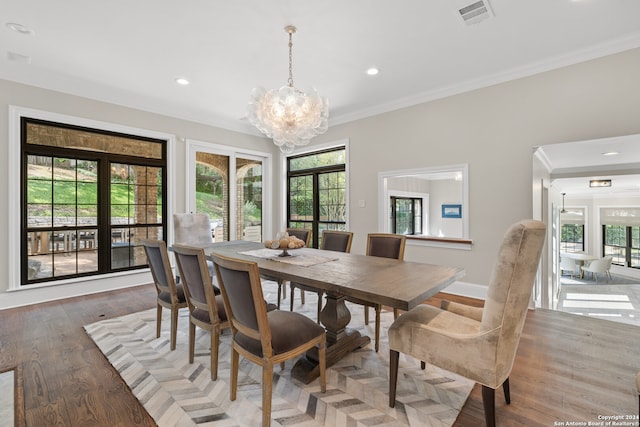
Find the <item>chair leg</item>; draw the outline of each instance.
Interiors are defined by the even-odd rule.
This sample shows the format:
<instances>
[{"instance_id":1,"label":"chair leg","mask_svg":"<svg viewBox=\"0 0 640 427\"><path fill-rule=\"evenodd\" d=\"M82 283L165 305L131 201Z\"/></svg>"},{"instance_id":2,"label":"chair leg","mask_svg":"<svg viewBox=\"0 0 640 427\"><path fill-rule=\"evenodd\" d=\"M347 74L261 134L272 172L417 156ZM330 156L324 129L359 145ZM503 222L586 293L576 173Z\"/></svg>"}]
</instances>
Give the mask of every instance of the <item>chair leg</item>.
<instances>
[{"instance_id":1,"label":"chair leg","mask_svg":"<svg viewBox=\"0 0 640 427\"><path fill-rule=\"evenodd\" d=\"M319 345L318 355L319 361L320 376L321 390L322 394L326 392L326 342L324 342Z\"/></svg>"},{"instance_id":2,"label":"chair leg","mask_svg":"<svg viewBox=\"0 0 640 427\"><path fill-rule=\"evenodd\" d=\"M272 394L273 370L273 365L269 363L262 367L262 427L270 427L271 414Z\"/></svg>"},{"instance_id":3,"label":"chair leg","mask_svg":"<svg viewBox=\"0 0 640 427\"><path fill-rule=\"evenodd\" d=\"M321 323L320 318L320 316L322 308L322 302L323 292L318 292L317 311L317 323L319 324Z\"/></svg>"},{"instance_id":4,"label":"chair leg","mask_svg":"<svg viewBox=\"0 0 640 427\"><path fill-rule=\"evenodd\" d=\"M189 328L189 362L191 365L194 361L194 356L195 350L194 352L195 344L195 328L196 328L195 324L190 321Z\"/></svg>"},{"instance_id":5,"label":"chair leg","mask_svg":"<svg viewBox=\"0 0 640 427\"><path fill-rule=\"evenodd\" d=\"M394 308L393 310L394 314L394 320L395 320L399 317L399 313L400 314L398 309Z\"/></svg>"},{"instance_id":6,"label":"chair leg","mask_svg":"<svg viewBox=\"0 0 640 427\"><path fill-rule=\"evenodd\" d=\"M284 297L281 298L281 294L283 293L283 286L281 282L279 280L278 284L277 297L277 309L280 310L281 303L281 299Z\"/></svg>"},{"instance_id":7,"label":"chair leg","mask_svg":"<svg viewBox=\"0 0 640 427\"><path fill-rule=\"evenodd\" d=\"M369 323L369 310L367 306L364 306L364 321L365 325L368 325Z\"/></svg>"},{"instance_id":8,"label":"chair leg","mask_svg":"<svg viewBox=\"0 0 640 427\"><path fill-rule=\"evenodd\" d=\"M211 337L211 351L210 362L211 364L210 368L211 372L211 380L213 381L217 380L218 372L218 356L219 342L220 330L219 326L214 328L210 331Z\"/></svg>"},{"instance_id":9,"label":"chair leg","mask_svg":"<svg viewBox=\"0 0 640 427\"><path fill-rule=\"evenodd\" d=\"M380 327L380 322L381 306L376 304L375 309L375 323L376 321L375 328L375 352L378 352L379 350Z\"/></svg>"},{"instance_id":10,"label":"chair leg","mask_svg":"<svg viewBox=\"0 0 640 427\"><path fill-rule=\"evenodd\" d=\"M286 291L285 281L284 280L280 280L278 281L279 287L282 287L282 298L285 299L287 298Z\"/></svg>"},{"instance_id":11,"label":"chair leg","mask_svg":"<svg viewBox=\"0 0 640 427\"><path fill-rule=\"evenodd\" d=\"M290 302L290 311L293 311L294 301L294 290L295 288L292 282L290 285L290 297L291 295Z\"/></svg>"},{"instance_id":12,"label":"chair leg","mask_svg":"<svg viewBox=\"0 0 640 427\"><path fill-rule=\"evenodd\" d=\"M172 306L171 313L171 329L170 348L172 351L175 350L176 346L177 336L177 330L178 314L179 310L176 306Z\"/></svg>"},{"instance_id":13,"label":"chair leg","mask_svg":"<svg viewBox=\"0 0 640 427\"><path fill-rule=\"evenodd\" d=\"M495 427L495 390L489 387L482 385L482 392L483 404L485 413L486 427Z\"/></svg>"},{"instance_id":14,"label":"chair leg","mask_svg":"<svg viewBox=\"0 0 640 427\"><path fill-rule=\"evenodd\" d=\"M503 389L505 400L506 403L509 404L511 403L510 397L510 393L509 378L507 378L503 384Z\"/></svg>"},{"instance_id":15,"label":"chair leg","mask_svg":"<svg viewBox=\"0 0 640 427\"><path fill-rule=\"evenodd\" d=\"M426 362L422 361L420 362L421 366L421 370L425 370L426 368Z\"/></svg>"},{"instance_id":16,"label":"chair leg","mask_svg":"<svg viewBox=\"0 0 640 427\"><path fill-rule=\"evenodd\" d=\"M305 303L305 292L304 290L300 290L301 300L301 304L304 305Z\"/></svg>"},{"instance_id":17,"label":"chair leg","mask_svg":"<svg viewBox=\"0 0 640 427\"><path fill-rule=\"evenodd\" d=\"M395 407L396 392L397 384L398 365L399 359L399 352L390 349L390 368L389 391L389 405L391 408Z\"/></svg>"},{"instance_id":18,"label":"chair leg","mask_svg":"<svg viewBox=\"0 0 640 427\"><path fill-rule=\"evenodd\" d=\"M156 338L159 338L161 333L161 329L162 311L162 306L159 304L157 304L157 308L156 325Z\"/></svg>"},{"instance_id":19,"label":"chair leg","mask_svg":"<svg viewBox=\"0 0 640 427\"><path fill-rule=\"evenodd\" d=\"M231 373L230 400L235 401L236 399L238 380L239 354L235 348L232 348L231 367Z\"/></svg>"}]
</instances>

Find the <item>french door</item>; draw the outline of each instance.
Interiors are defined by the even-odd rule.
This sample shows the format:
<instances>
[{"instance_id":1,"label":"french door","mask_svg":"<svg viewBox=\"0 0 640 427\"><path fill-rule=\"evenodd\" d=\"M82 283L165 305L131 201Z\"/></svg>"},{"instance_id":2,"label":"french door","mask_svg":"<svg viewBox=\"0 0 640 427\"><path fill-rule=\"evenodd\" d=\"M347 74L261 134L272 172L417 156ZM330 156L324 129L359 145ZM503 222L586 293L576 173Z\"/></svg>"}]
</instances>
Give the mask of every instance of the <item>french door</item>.
<instances>
[{"instance_id":1,"label":"french door","mask_svg":"<svg viewBox=\"0 0 640 427\"><path fill-rule=\"evenodd\" d=\"M265 172L268 168L268 161L267 157L250 153L243 153L227 150L231 147L210 146L202 144L191 144L189 149L190 161L190 169L188 175L190 177L188 211L209 214L211 221L211 231L214 242L234 240L243 240L260 242L264 240L263 213L265 209Z\"/></svg>"}]
</instances>

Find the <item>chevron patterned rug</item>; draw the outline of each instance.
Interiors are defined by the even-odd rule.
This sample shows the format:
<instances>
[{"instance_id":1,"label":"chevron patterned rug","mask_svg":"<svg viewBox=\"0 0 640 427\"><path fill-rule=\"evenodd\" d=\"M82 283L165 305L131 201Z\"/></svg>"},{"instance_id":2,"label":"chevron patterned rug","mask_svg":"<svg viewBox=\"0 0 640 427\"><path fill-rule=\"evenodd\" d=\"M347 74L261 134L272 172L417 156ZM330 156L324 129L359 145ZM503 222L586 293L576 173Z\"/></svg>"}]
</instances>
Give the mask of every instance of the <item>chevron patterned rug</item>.
<instances>
[{"instance_id":1,"label":"chevron patterned rug","mask_svg":"<svg viewBox=\"0 0 640 427\"><path fill-rule=\"evenodd\" d=\"M155 309L89 324L83 327L159 426L256 426L261 424L261 368L241 358L237 400L229 401L230 355L230 334L227 329L220 339L218 381L210 381L208 333L197 328L195 363L188 364L188 310L181 310L178 322L177 348L174 352L169 349L170 312L163 309L162 333L160 338L155 337ZM371 344L352 353L327 370L327 392L321 393L318 379L306 385L290 377L290 370L296 360L288 361L283 371L276 367L273 382L272 426L452 426L475 383L430 365L423 371L415 359L401 355L396 408L388 407L388 385L389 355L386 331L393 320L393 312L382 312L380 352L375 353ZM353 317L349 326L373 338L374 323L365 326L362 306L348 305ZM315 320L317 299L315 294L306 292L306 303L302 306L297 290L293 308ZM275 303L277 284L268 281L263 284L265 299ZM281 309L289 309L289 299L283 299Z\"/></svg>"}]
</instances>

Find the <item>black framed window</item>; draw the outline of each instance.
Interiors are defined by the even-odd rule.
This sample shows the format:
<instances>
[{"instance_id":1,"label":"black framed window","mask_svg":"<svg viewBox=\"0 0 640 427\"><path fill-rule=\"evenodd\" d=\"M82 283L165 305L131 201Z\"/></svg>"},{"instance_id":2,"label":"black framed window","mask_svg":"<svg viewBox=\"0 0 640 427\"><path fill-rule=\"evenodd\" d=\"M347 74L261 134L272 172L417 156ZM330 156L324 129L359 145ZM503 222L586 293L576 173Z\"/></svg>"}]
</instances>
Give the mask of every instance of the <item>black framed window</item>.
<instances>
[{"instance_id":1,"label":"black framed window","mask_svg":"<svg viewBox=\"0 0 640 427\"><path fill-rule=\"evenodd\" d=\"M629 226L605 224L602 225L603 241L603 252L604 256L612 256L612 263L618 265L634 268L640 268L640 226Z\"/></svg>"},{"instance_id":2,"label":"black framed window","mask_svg":"<svg viewBox=\"0 0 640 427\"><path fill-rule=\"evenodd\" d=\"M584 241L584 224L562 224L561 231L561 235L560 248L561 252L582 252L585 250Z\"/></svg>"},{"instance_id":3,"label":"black framed window","mask_svg":"<svg viewBox=\"0 0 640 427\"><path fill-rule=\"evenodd\" d=\"M21 126L22 161L21 166L21 229L23 237L21 247L21 281L22 285L146 267L146 257L140 241L145 238L162 239L166 234L166 147L167 141L22 117Z\"/></svg>"},{"instance_id":4,"label":"black framed window","mask_svg":"<svg viewBox=\"0 0 640 427\"><path fill-rule=\"evenodd\" d=\"M412 235L418 235L422 234L422 227L423 199L421 198L390 196L391 203L390 210L391 220L390 218L391 232L395 234Z\"/></svg>"},{"instance_id":5,"label":"black framed window","mask_svg":"<svg viewBox=\"0 0 640 427\"><path fill-rule=\"evenodd\" d=\"M303 228L312 230L311 247L319 247L322 230L346 230L346 208L347 204L346 195L347 184L346 179L346 149L341 147L318 151L288 158L287 163L287 223L289 228Z\"/></svg>"}]
</instances>

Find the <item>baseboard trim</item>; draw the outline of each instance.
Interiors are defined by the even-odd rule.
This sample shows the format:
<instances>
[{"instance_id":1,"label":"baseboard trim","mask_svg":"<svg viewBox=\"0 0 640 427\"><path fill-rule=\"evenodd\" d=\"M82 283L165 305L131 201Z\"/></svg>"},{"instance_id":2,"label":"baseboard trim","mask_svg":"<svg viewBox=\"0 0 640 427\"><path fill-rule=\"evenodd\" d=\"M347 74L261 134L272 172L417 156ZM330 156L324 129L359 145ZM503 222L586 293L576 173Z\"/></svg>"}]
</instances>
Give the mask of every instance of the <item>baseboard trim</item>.
<instances>
[{"instance_id":1,"label":"baseboard trim","mask_svg":"<svg viewBox=\"0 0 640 427\"><path fill-rule=\"evenodd\" d=\"M480 284L458 281L456 281L451 285L440 292L444 293L459 296L476 299L480 300L485 301L487 295L488 287Z\"/></svg>"}]
</instances>

